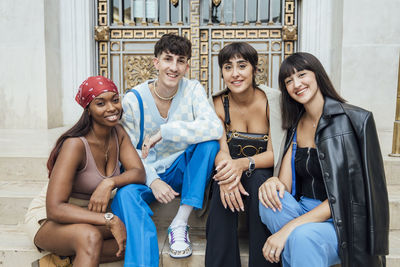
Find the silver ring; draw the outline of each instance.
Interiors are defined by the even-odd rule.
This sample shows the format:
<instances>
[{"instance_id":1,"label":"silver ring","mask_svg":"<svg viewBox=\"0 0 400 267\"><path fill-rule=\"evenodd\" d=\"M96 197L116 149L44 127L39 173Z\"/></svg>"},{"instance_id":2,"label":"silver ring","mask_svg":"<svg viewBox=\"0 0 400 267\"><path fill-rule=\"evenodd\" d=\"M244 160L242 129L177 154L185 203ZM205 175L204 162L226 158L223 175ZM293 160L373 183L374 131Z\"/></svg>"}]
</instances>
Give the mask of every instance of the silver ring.
<instances>
[{"instance_id":1,"label":"silver ring","mask_svg":"<svg viewBox=\"0 0 400 267\"><path fill-rule=\"evenodd\" d=\"M270 254L275 254L275 252L276 251L272 250L271 249Z\"/></svg>"},{"instance_id":2,"label":"silver ring","mask_svg":"<svg viewBox=\"0 0 400 267\"><path fill-rule=\"evenodd\" d=\"M231 192L230 191L229 195L233 195L235 193Z\"/></svg>"},{"instance_id":3,"label":"silver ring","mask_svg":"<svg viewBox=\"0 0 400 267\"><path fill-rule=\"evenodd\" d=\"M225 196L229 195L226 191L224 194Z\"/></svg>"}]
</instances>

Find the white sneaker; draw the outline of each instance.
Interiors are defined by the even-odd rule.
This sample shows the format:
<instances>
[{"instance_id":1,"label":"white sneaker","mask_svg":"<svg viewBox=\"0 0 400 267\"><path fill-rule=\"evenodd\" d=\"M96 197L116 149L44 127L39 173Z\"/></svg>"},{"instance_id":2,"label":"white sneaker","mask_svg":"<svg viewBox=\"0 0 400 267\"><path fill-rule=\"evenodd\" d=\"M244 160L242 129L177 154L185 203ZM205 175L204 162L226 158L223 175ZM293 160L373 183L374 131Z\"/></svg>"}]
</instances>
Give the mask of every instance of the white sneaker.
<instances>
[{"instance_id":1,"label":"white sneaker","mask_svg":"<svg viewBox=\"0 0 400 267\"><path fill-rule=\"evenodd\" d=\"M170 248L169 255L173 258L183 258L191 256L192 252L192 249L190 241L188 232L190 227L186 224L181 224L171 227L171 225L168 229L169 247Z\"/></svg>"}]
</instances>

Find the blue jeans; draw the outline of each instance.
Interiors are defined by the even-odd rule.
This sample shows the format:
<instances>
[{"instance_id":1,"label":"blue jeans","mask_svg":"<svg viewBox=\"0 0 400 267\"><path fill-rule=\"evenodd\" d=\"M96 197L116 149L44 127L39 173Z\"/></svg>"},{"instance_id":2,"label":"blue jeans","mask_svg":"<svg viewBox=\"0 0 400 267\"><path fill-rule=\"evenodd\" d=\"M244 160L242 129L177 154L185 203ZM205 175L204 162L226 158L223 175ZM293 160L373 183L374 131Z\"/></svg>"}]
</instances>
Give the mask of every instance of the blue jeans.
<instances>
[{"instance_id":1,"label":"blue jeans","mask_svg":"<svg viewBox=\"0 0 400 267\"><path fill-rule=\"evenodd\" d=\"M338 253L338 242L336 232L331 218L325 222L311 223L304 224L295 228L289 236L287 240L281 257L283 266L300 267L319 267L335 265L340 263L340 259ZM321 201L314 199L302 197L299 202L289 193L285 191L283 199L281 199L282 206L282 210L274 212L272 209L266 207L259 203L259 208L261 220L273 234L279 230L290 221L308 212L321 204Z\"/></svg>"},{"instance_id":2,"label":"blue jeans","mask_svg":"<svg viewBox=\"0 0 400 267\"><path fill-rule=\"evenodd\" d=\"M125 254L125 261L124 266L128 267L154 267L159 266L159 253L156 228L154 223L150 217L154 214L148 206L155 198L151 189L145 185L131 184L120 188L114 198L111 206L113 213L117 215L125 224L127 232L127 240ZM181 204L191 205L195 208L201 208L203 203L204 191L209 180L213 169L215 156L219 150L219 145L217 141L209 141L202 143L191 145L185 150L165 172L159 175L161 179L172 187L176 191L181 193Z\"/></svg>"}]
</instances>

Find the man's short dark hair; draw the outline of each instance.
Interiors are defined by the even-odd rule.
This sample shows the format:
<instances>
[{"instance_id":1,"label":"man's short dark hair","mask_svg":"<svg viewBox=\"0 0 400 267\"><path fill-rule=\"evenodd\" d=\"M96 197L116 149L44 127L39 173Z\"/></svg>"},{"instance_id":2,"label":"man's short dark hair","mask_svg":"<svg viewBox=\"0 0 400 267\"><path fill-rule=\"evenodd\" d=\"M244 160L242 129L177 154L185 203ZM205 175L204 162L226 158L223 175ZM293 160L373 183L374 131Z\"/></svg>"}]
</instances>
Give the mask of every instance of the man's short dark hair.
<instances>
[{"instance_id":1,"label":"man's short dark hair","mask_svg":"<svg viewBox=\"0 0 400 267\"><path fill-rule=\"evenodd\" d=\"M169 52L169 53L181 56L186 56L189 60L191 57L191 42L185 37L170 33L166 34L164 34L157 42L155 45L154 52L155 57L157 57L164 52Z\"/></svg>"}]
</instances>

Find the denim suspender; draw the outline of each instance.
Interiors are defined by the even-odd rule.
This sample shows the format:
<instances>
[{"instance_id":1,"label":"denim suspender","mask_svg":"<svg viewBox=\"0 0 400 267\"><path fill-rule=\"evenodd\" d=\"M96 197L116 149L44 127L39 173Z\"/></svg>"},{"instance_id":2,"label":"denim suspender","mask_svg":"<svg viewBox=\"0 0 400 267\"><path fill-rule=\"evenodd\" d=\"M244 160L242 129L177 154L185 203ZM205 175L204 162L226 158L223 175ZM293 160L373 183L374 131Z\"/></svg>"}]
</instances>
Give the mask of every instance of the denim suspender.
<instances>
[{"instance_id":1,"label":"denim suspender","mask_svg":"<svg viewBox=\"0 0 400 267\"><path fill-rule=\"evenodd\" d=\"M292 178L292 195L295 196L296 192L296 182L295 165L295 158L297 147L297 131L296 129L294 135L293 139L292 154L291 160Z\"/></svg>"},{"instance_id":2,"label":"denim suspender","mask_svg":"<svg viewBox=\"0 0 400 267\"><path fill-rule=\"evenodd\" d=\"M141 97L139 93L136 89L131 89L126 93L131 92L133 92L136 96L138 101L140 112L140 134L137 146L136 145L136 149L141 149L143 141L144 122L144 114L143 102Z\"/></svg>"}]
</instances>

